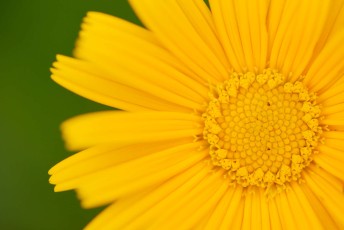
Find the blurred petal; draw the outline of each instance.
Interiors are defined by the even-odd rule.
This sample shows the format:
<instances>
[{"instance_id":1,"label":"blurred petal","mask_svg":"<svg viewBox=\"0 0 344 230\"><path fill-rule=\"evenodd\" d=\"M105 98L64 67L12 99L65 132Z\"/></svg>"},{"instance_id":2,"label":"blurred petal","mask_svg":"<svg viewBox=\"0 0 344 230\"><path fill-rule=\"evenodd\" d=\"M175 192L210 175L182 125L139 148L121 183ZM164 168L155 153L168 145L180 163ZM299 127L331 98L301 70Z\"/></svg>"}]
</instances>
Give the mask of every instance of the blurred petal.
<instances>
[{"instance_id":1,"label":"blurred petal","mask_svg":"<svg viewBox=\"0 0 344 230\"><path fill-rule=\"evenodd\" d=\"M131 5L142 21L157 37L162 44L172 53L184 63L193 71L207 82L212 81L216 82L224 79L228 76L229 65L219 41L218 41L212 20L209 16L210 13L203 1L199 0L186 1L176 0L158 0L154 1L146 0L130 0Z\"/></svg>"},{"instance_id":2,"label":"blurred petal","mask_svg":"<svg viewBox=\"0 0 344 230\"><path fill-rule=\"evenodd\" d=\"M83 115L70 119L62 124L62 128L63 134L67 147L72 150L84 149L98 144L113 143L125 143L127 144L142 143L153 141L173 140L183 138L190 139L201 133L202 129L199 123L201 119L199 116L192 114L172 112L141 112L133 113L117 111L107 111L105 112L100 112Z\"/></svg>"}]
</instances>

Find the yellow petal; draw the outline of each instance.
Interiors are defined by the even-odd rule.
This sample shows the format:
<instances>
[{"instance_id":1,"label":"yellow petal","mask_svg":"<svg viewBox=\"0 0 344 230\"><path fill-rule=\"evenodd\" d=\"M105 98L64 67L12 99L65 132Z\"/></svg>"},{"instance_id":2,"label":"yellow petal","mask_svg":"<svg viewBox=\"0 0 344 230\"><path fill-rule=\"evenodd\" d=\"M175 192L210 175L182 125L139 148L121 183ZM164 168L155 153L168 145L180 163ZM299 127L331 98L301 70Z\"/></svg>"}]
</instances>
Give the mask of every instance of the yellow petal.
<instances>
[{"instance_id":1,"label":"yellow petal","mask_svg":"<svg viewBox=\"0 0 344 230\"><path fill-rule=\"evenodd\" d=\"M277 26L276 34L273 40L268 42L272 42L270 60L270 67L279 69L284 75L289 76L289 80L295 81L305 70L313 54L313 50L321 36L326 20L329 8L329 1L314 1L311 5L309 1L303 1L294 0L290 1L286 1L279 21L271 21L270 24ZM281 10L280 2L276 1L272 5ZM276 19L276 15L271 7L270 11L274 16L269 18L271 20Z\"/></svg>"},{"instance_id":2,"label":"yellow petal","mask_svg":"<svg viewBox=\"0 0 344 230\"><path fill-rule=\"evenodd\" d=\"M271 216L270 211L268 204L269 201L266 198L265 192L263 189L259 189L259 196L256 198L258 198L260 202L260 206L261 222L262 230L264 230L275 229L270 222L271 222L270 217ZM259 212L258 210L257 212Z\"/></svg>"},{"instance_id":3,"label":"yellow petal","mask_svg":"<svg viewBox=\"0 0 344 230\"><path fill-rule=\"evenodd\" d=\"M334 129L338 129L341 130L344 128L344 121L343 117L333 117L333 116L331 117L327 116L326 118L320 121L320 124L330 126Z\"/></svg>"},{"instance_id":4,"label":"yellow petal","mask_svg":"<svg viewBox=\"0 0 344 230\"><path fill-rule=\"evenodd\" d=\"M184 198L184 203L180 207L179 211L177 211L170 227L170 229L191 229L195 226L205 218L213 211L220 201L222 196L227 192L228 184L224 183L223 178L219 177L217 181L205 188L197 191L194 191L190 194ZM214 177L219 175L213 175Z\"/></svg>"},{"instance_id":5,"label":"yellow petal","mask_svg":"<svg viewBox=\"0 0 344 230\"><path fill-rule=\"evenodd\" d=\"M325 138L336 139L343 140L344 138L344 132L338 131L327 131L322 134Z\"/></svg>"},{"instance_id":6,"label":"yellow petal","mask_svg":"<svg viewBox=\"0 0 344 230\"><path fill-rule=\"evenodd\" d=\"M325 145L320 145L318 148L319 152L328 156L334 159L343 163L344 163L344 156L343 145L338 149L338 146L336 149L336 145L332 145L331 147L324 144ZM337 140L341 143L343 143L343 141L341 141Z\"/></svg>"},{"instance_id":7,"label":"yellow petal","mask_svg":"<svg viewBox=\"0 0 344 230\"><path fill-rule=\"evenodd\" d=\"M160 87L151 83L146 82L141 85L134 81L129 82L127 75L118 75L118 77L111 77L111 75L95 65L88 62L66 57L59 55L57 58L58 61L54 63L55 69L52 69L52 79L64 87L84 97L109 106L130 111L164 110L167 111L191 111L201 106L197 103L191 102L192 109L188 108L177 104L179 100L183 103L188 101L188 99L175 94L169 90ZM126 83L120 80L126 78ZM164 100L164 96L170 99Z\"/></svg>"},{"instance_id":8,"label":"yellow petal","mask_svg":"<svg viewBox=\"0 0 344 230\"><path fill-rule=\"evenodd\" d=\"M344 140L340 139L329 138L325 138L324 143L324 145L321 145L319 149L323 149L323 151L328 152L326 151L331 151L332 153L332 149L334 149L340 152L335 153L337 154L335 155L341 155L340 151L341 152L343 152L343 156L344 155L343 148L344 144ZM322 148L325 147L325 149ZM343 158L344 161L344 156Z\"/></svg>"},{"instance_id":9,"label":"yellow petal","mask_svg":"<svg viewBox=\"0 0 344 230\"><path fill-rule=\"evenodd\" d=\"M55 184L65 183L68 181L95 173L108 168L148 155L152 153L161 151L165 149L188 143L192 142L192 139L179 139L172 141L157 142L153 141L148 143L132 144L128 145L121 143L102 145L98 145L75 154L60 162L49 170L50 178L50 183Z\"/></svg>"},{"instance_id":10,"label":"yellow petal","mask_svg":"<svg viewBox=\"0 0 344 230\"><path fill-rule=\"evenodd\" d=\"M156 218L152 216L152 219L146 218L147 214L163 201L167 197L175 192L179 189L197 178L199 183L203 178L199 176L201 175L205 176L206 170L204 164L196 164L195 166L191 167L184 172L172 178L154 189L150 189L149 192L140 193L136 195L121 199L110 206L99 215L88 225L86 229L100 229L104 228L111 229L123 229L126 227L129 229L145 226ZM167 207L162 207L160 211L165 209Z\"/></svg>"},{"instance_id":11,"label":"yellow petal","mask_svg":"<svg viewBox=\"0 0 344 230\"><path fill-rule=\"evenodd\" d=\"M327 19L322 34L314 51L314 56L312 57L316 58L317 56L321 51L324 46L332 37L336 35L336 33L342 29L344 24L344 1L340 0L331 0L330 3L330 7Z\"/></svg>"},{"instance_id":12,"label":"yellow petal","mask_svg":"<svg viewBox=\"0 0 344 230\"><path fill-rule=\"evenodd\" d=\"M329 100L333 100L333 97L335 97L335 98L340 94L344 92L344 83L339 83L332 85L330 90L325 90L325 91L318 94L317 101L320 104L324 104L325 101ZM325 106L324 106L325 108L329 106Z\"/></svg>"},{"instance_id":13,"label":"yellow petal","mask_svg":"<svg viewBox=\"0 0 344 230\"><path fill-rule=\"evenodd\" d=\"M100 112L83 115L70 119L63 123L62 128L64 138L68 149L75 150L82 149L99 144L112 143L145 143L155 141L169 140L194 137L202 132L202 128L200 126L201 118L196 115L184 113L170 112L141 112L133 113L117 111L108 111L104 112Z\"/></svg>"},{"instance_id":14,"label":"yellow petal","mask_svg":"<svg viewBox=\"0 0 344 230\"><path fill-rule=\"evenodd\" d=\"M306 185L308 184L303 184L299 186L304 195L300 194L298 195L301 196L306 197L307 200L308 198L309 203L312 207L314 211L319 219L324 230L325 229L330 229L337 230L341 229L339 227L333 219L331 215L321 201L321 198L315 195L313 191Z\"/></svg>"},{"instance_id":15,"label":"yellow petal","mask_svg":"<svg viewBox=\"0 0 344 230\"><path fill-rule=\"evenodd\" d=\"M339 162L332 158L324 154L320 154L322 155L315 155L314 158L314 162L322 168L330 173L334 176L344 181L344 174L343 163L341 162Z\"/></svg>"},{"instance_id":16,"label":"yellow petal","mask_svg":"<svg viewBox=\"0 0 344 230\"><path fill-rule=\"evenodd\" d=\"M330 106L323 106L321 109L321 113L325 115L325 116L328 115L334 115L340 113L344 111L344 103L339 103L341 104L338 104Z\"/></svg>"},{"instance_id":17,"label":"yellow petal","mask_svg":"<svg viewBox=\"0 0 344 230\"><path fill-rule=\"evenodd\" d=\"M343 50L337 47L342 47L344 40L344 29L337 33L328 41L323 49L318 56L311 65L309 70L305 77L304 81L312 91L323 93L324 92L342 78L344 74L344 67L343 69L344 61L344 54Z\"/></svg>"},{"instance_id":18,"label":"yellow petal","mask_svg":"<svg viewBox=\"0 0 344 230\"><path fill-rule=\"evenodd\" d=\"M294 213L294 209L289 202L287 197L286 195L286 191L283 192L279 194L274 198L272 199L276 199L277 208L278 210L280 219L283 227L282 229L300 229L302 228L298 228L297 218L295 217L296 213ZM298 211L296 210L295 210L296 212Z\"/></svg>"},{"instance_id":19,"label":"yellow petal","mask_svg":"<svg viewBox=\"0 0 344 230\"><path fill-rule=\"evenodd\" d=\"M259 196L259 194L256 194L252 192L252 193L245 194L244 217L243 215L241 230L242 229L257 229L257 230L261 229L260 216L260 207L258 208L254 206L258 204L257 196Z\"/></svg>"},{"instance_id":20,"label":"yellow petal","mask_svg":"<svg viewBox=\"0 0 344 230\"><path fill-rule=\"evenodd\" d=\"M298 229L313 229L322 230L323 228L315 212L312 208L311 204L308 201L306 197L302 192L298 183L291 183L290 187L290 191L289 189L286 194L287 196L288 202L292 208L291 209L294 214L297 223Z\"/></svg>"},{"instance_id":21,"label":"yellow petal","mask_svg":"<svg viewBox=\"0 0 344 230\"><path fill-rule=\"evenodd\" d=\"M207 155L207 151L199 151L199 143L192 143L171 148L129 161L125 163L111 167L84 177L82 177L70 182L75 184L78 186L77 191L84 207L94 207L108 203L125 196L139 192L150 187L158 185L179 174L196 164L202 161ZM60 186L64 186L62 183Z\"/></svg>"},{"instance_id":22,"label":"yellow petal","mask_svg":"<svg viewBox=\"0 0 344 230\"><path fill-rule=\"evenodd\" d=\"M332 216L337 225L342 229L344 226L344 220L342 217L342 213L344 213L344 206L343 185L341 182L341 189L336 188L332 183L330 183L331 178L329 175L325 175L325 173L320 174L316 172L309 167L305 170L304 177L306 182L309 187L314 193L315 195L319 197L321 202L327 210Z\"/></svg>"},{"instance_id":23,"label":"yellow petal","mask_svg":"<svg viewBox=\"0 0 344 230\"><path fill-rule=\"evenodd\" d=\"M189 2L182 1L160 0L155 1L145 0L130 0L131 5L142 21L157 37L164 46L197 74L207 81L215 81L222 80L226 77L229 66L217 37L213 28L212 21L204 15L208 13L202 0L187 1Z\"/></svg>"},{"instance_id":24,"label":"yellow petal","mask_svg":"<svg viewBox=\"0 0 344 230\"><path fill-rule=\"evenodd\" d=\"M268 1L265 0L261 1L256 0L252 1L247 0L241 1L209 0L215 24L220 38L229 60L235 71L242 72L248 69L252 71L258 70L262 71L266 67L268 47L268 40L266 24L266 20L268 8Z\"/></svg>"},{"instance_id":25,"label":"yellow petal","mask_svg":"<svg viewBox=\"0 0 344 230\"><path fill-rule=\"evenodd\" d=\"M270 218L270 221L271 229L275 230L275 229L279 230L280 229L284 229L284 226L286 225L283 224L284 216L282 216L282 213L280 213L277 207L277 203L276 199L270 199L268 202Z\"/></svg>"},{"instance_id":26,"label":"yellow petal","mask_svg":"<svg viewBox=\"0 0 344 230\"><path fill-rule=\"evenodd\" d=\"M216 207L212 213L208 221L203 225L205 230L219 229L222 222L223 222L228 209L232 201L232 198L234 194L235 189L230 187L218 203Z\"/></svg>"},{"instance_id":27,"label":"yellow petal","mask_svg":"<svg viewBox=\"0 0 344 230\"><path fill-rule=\"evenodd\" d=\"M235 228L235 227L239 227L234 224L239 224L241 225L241 222L244 211L244 205L243 190L241 186L238 186L233 188L234 189L234 193L231 199L231 201L230 205L226 211L226 214L223 220L219 229L236 229L240 229L240 225L239 228ZM238 222L239 219L239 223Z\"/></svg>"},{"instance_id":28,"label":"yellow petal","mask_svg":"<svg viewBox=\"0 0 344 230\"><path fill-rule=\"evenodd\" d=\"M193 100L203 101L208 91L207 87L199 83L199 78L193 75L189 76L190 73L183 64L175 58L167 51L156 42L151 42L155 37L148 40L146 37L138 36L128 31L131 27L146 33L145 35L153 36L150 32L132 25L117 18L97 13L89 13L82 27L82 29L75 53L80 58L91 62L106 69L117 78L121 72L116 69L120 69L127 72L126 76L131 75L129 79L136 80L133 78L144 79L147 81L152 82L163 88L168 88L172 86L177 89L175 93L179 94ZM106 68L108 67L105 63L109 64L112 68ZM128 29L122 30L127 27Z\"/></svg>"},{"instance_id":29,"label":"yellow petal","mask_svg":"<svg viewBox=\"0 0 344 230\"><path fill-rule=\"evenodd\" d=\"M166 218L171 221L171 218L174 218L174 214L168 216L167 213L170 213L170 209L177 205L184 203L180 200L184 200L184 197L201 187L203 187L209 183L208 181L218 180L219 178L215 175L210 172L210 168L211 167L207 166L194 176L188 180L179 187L174 190L169 192L164 198L151 208L145 211L135 220L128 224L128 229L138 229L143 227L141 226L148 226L152 229L161 229L162 227L166 228ZM185 208L187 209L187 205L183 204L185 205L180 209L178 211ZM162 226L158 222L162 220ZM176 177L179 178L179 176Z\"/></svg>"}]
</instances>

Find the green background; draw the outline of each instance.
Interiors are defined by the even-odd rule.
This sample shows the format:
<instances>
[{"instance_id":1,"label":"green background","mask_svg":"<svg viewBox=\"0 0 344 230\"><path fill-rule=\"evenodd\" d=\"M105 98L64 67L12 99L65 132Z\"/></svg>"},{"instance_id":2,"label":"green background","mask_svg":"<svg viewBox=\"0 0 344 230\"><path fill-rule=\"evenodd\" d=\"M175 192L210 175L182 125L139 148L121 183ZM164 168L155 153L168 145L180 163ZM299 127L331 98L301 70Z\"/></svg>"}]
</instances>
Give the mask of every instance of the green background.
<instances>
[{"instance_id":1,"label":"green background","mask_svg":"<svg viewBox=\"0 0 344 230\"><path fill-rule=\"evenodd\" d=\"M0 196L0 229L8 230L15 229L23 230L28 229L38 230L43 229L80 229L88 223L101 209L83 210L73 191L58 193L53 193L53 186L49 184L47 171L55 164L71 154L64 149L60 135L59 126L62 121L75 115L109 108L87 100L71 93L54 83L50 78L49 69L57 53L71 55L80 26L81 21L87 11L100 11L133 21L138 22L126 0L24 0L6 1L2 0L0 4L0 108L0 150L1 158L0 175L1 179Z\"/></svg>"}]
</instances>

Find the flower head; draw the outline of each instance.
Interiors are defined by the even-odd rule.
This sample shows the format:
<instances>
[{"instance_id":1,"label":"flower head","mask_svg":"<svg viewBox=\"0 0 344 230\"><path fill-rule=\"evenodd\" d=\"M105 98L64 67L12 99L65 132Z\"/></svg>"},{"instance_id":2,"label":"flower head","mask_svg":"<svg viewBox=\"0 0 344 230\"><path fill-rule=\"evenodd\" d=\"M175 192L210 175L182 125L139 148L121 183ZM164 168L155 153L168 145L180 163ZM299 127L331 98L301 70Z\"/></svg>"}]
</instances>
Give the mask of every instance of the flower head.
<instances>
[{"instance_id":1,"label":"flower head","mask_svg":"<svg viewBox=\"0 0 344 230\"><path fill-rule=\"evenodd\" d=\"M58 164L49 171L56 191L75 189L85 208L110 205L86 227L90 229L340 229L344 228L344 198L343 193L344 171L344 30L344 1L225 0L209 0L210 10L202 0L129 0L132 6L147 28L142 28L118 18L99 13L89 13L85 19L73 58L59 55L54 65L52 78L67 89L97 102L122 110L93 113L70 119L61 126L69 150L83 150Z\"/></svg>"}]
</instances>

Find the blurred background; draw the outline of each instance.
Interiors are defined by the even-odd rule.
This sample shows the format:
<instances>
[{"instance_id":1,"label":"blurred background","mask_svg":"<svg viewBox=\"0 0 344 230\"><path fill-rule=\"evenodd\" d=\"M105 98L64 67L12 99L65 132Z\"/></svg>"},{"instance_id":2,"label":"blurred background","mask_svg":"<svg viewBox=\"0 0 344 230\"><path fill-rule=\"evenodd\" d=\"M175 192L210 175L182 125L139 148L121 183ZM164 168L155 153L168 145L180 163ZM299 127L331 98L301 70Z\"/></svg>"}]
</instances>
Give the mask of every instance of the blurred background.
<instances>
[{"instance_id":1,"label":"blurred background","mask_svg":"<svg viewBox=\"0 0 344 230\"><path fill-rule=\"evenodd\" d=\"M81 22L87 11L98 11L108 13L138 23L137 19L130 8L126 0L18 0L0 2L0 109L0 152L1 156L0 177L1 181L0 194L0 229L4 230L77 229L81 229L103 208L83 211L73 191L58 193L53 193L53 186L48 183L48 169L71 154L64 149L59 130L59 126L62 121L70 117L87 112L109 109L73 94L54 83L50 78L49 69L57 53L71 55L77 37Z\"/></svg>"}]
</instances>

